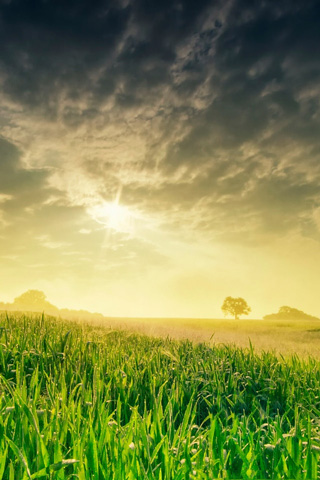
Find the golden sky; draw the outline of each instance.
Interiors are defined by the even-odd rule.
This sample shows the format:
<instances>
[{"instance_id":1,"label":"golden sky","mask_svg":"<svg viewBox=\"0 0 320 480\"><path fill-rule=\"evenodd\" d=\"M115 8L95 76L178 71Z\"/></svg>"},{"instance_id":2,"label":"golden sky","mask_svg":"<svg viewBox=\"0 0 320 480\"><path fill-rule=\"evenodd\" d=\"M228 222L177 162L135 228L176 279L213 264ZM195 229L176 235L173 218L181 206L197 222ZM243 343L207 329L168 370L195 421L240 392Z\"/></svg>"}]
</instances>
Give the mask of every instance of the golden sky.
<instances>
[{"instance_id":1,"label":"golden sky","mask_svg":"<svg viewBox=\"0 0 320 480\"><path fill-rule=\"evenodd\" d=\"M202 1L187 0L166 2L150 1L49 2L11 0L0 5L0 301L10 301L28 288L43 290L50 301L59 307L84 308L114 316L220 317L225 296L243 296L252 308L252 319L276 311L282 305L289 305L319 316L320 218L320 107L320 50L319 6L317 1L278 2Z\"/></svg>"}]
</instances>

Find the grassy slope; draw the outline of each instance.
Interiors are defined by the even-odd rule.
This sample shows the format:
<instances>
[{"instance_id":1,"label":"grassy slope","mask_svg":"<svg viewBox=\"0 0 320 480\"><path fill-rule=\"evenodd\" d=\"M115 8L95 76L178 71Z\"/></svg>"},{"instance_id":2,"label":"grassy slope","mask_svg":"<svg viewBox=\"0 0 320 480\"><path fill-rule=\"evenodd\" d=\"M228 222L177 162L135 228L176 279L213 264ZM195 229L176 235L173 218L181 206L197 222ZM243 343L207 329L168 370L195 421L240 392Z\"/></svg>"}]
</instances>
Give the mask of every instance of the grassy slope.
<instances>
[{"instance_id":1,"label":"grassy slope","mask_svg":"<svg viewBox=\"0 0 320 480\"><path fill-rule=\"evenodd\" d=\"M159 479L166 480L230 478L256 479L261 478L317 478L317 465L320 453L320 369L317 361L280 360L271 354L254 355L253 351L226 347L211 347L206 344L160 339L56 320L3 315L0 319L0 452L0 478L7 480L34 478L95 480L102 479Z\"/></svg>"},{"instance_id":2,"label":"grassy slope","mask_svg":"<svg viewBox=\"0 0 320 480\"><path fill-rule=\"evenodd\" d=\"M149 335L162 336L168 336L178 339L183 339L187 338L199 342L210 342L214 344L233 344L240 347L249 347L251 341L257 351L273 350L284 355L296 354L303 357L313 356L320 359L320 321L303 321L291 320L276 321L252 320L240 319L240 321L215 319L178 319L158 318L142 319L123 319L105 319L101 324L118 328L123 328Z\"/></svg>"},{"instance_id":3,"label":"grassy slope","mask_svg":"<svg viewBox=\"0 0 320 480\"><path fill-rule=\"evenodd\" d=\"M122 329L153 336L170 337L176 339L187 339L198 342L209 342L213 345L224 344L231 344L243 348L249 347L251 341L257 352L265 351L273 351L286 356L296 354L300 357L306 358L310 355L320 360L320 321L314 320L303 321L293 320L249 320L244 318L237 321L230 319L150 318L124 318L92 317L93 314L79 318L76 312L69 318L80 322L86 321L93 326L104 326L118 329Z\"/></svg>"}]
</instances>

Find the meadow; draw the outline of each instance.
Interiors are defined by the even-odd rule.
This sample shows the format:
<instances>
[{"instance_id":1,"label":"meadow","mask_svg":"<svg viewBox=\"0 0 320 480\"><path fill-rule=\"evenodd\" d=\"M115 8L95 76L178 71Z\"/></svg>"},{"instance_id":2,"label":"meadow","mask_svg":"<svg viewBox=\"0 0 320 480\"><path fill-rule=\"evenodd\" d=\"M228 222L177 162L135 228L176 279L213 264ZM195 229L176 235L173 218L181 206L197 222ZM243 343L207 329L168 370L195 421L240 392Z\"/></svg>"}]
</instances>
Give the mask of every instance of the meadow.
<instances>
[{"instance_id":1,"label":"meadow","mask_svg":"<svg viewBox=\"0 0 320 480\"><path fill-rule=\"evenodd\" d=\"M4 314L0 314L0 480L56 479L105 480L140 479L167 480L208 479L317 479L320 453L320 362L314 358L275 354L260 350L256 352L251 345L247 348L208 341L195 342L185 339L150 336L123 329L118 330L97 325L89 325L38 315Z\"/></svg>"},{"instance_id":2,"label":"meadow","mask_svg":"<svg viewBox=\"0 0 320 480\"><path fill-rule=\"evenodd\" d=\"M256 352L270 351L286 356L298 355L301 359L311 356L320 359L320 320L281 320L241 319L237 320L229 319L156 318L105 318L101 321L97 320L90 324L95 325L104 325L114 328L155 336L170 337L176 339L190 339L196 342L203 342L216 345L232 344L237 347L247 348L253 343Z\"/></svg>"}]
</instances>

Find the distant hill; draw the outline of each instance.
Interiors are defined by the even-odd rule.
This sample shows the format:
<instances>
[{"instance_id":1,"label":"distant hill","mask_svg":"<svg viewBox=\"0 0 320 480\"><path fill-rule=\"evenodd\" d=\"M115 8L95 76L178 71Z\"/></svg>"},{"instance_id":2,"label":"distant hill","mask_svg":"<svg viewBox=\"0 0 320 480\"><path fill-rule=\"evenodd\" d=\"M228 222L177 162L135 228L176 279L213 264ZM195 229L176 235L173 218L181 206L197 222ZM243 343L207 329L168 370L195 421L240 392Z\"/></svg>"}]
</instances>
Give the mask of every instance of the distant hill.
<instances>
[{"instance_id":1,"label":"distant hill","mask_svg":"<svg viewBox=\"0 0 320 480\"><path fill-rule=\"evenodd\" d=\"M84 310L80 310L60 309L47 301L46 296L43 291L35 290L30 290L17 297L16 297L12 303L8 303L0 302L0 310L11 311L38 312L43 312L49 315L58 316L68 319L95 320L99 320L105 317L99 313L94 313Z\"/></svg>"},{"instance_id":2,"label":"distant hill","mask_svg":"<svg viewBox=\"0 0 320 480\"><path fill-rule=\"evenodd\" d=\"M264 320L316 320L320 320L319 318L308 314L298 309L287 306L283 306L279 309L278 313L270 314L263 317Z\"/></svg>"}]
</instances>

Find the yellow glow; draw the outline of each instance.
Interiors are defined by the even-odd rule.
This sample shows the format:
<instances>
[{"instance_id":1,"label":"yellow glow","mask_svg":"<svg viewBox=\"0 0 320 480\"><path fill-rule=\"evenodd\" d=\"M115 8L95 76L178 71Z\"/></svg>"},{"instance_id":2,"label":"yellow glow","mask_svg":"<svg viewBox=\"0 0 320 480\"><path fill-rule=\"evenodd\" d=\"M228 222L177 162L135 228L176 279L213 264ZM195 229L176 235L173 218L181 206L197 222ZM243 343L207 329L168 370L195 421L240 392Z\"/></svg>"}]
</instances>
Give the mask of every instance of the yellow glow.
<instances>
[{"instance_id":1,"label":"yellow glow","mask_svg":"<svg viewBox=\"0 0 320 480\"><path fill-rule=\"evenodd\" d=\"M90 209L89 213L94 220L99 223L103 225L108 229L114 230L118 232L132 233L133 229L133 216L128 208L119 204L116 200L115 202L105 202L102 204L94 206Z\"/></svg>"}]
</instances>

